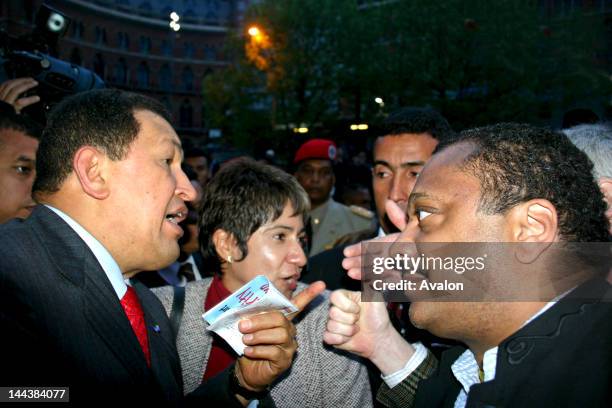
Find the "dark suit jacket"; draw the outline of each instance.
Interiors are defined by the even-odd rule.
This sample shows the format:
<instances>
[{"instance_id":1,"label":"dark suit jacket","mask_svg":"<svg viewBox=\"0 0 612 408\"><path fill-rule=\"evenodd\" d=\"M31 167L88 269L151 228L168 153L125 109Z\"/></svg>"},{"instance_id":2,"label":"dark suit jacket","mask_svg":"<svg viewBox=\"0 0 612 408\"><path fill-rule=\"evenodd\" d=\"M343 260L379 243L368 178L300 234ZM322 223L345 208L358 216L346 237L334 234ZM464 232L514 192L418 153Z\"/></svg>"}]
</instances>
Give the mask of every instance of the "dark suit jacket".
<instances>
[{"instance_id":1,"label":"dark suit jacket","mask_svg":"<svg viewBox=\"0 0 612 408\"><path fill-rule=\"evenodd\" d=\"M93 254L76 233L55 213L40 205L26 221L15 220L0 226L0 320L3 336L0 377L0 385L45 386L70 386L70 401L82 404L97 402L115 403L137 401L140 406L150 402L155 405L178 405L182 399L182 386L181 371L173 333L163 308L155 296L143 285L138 283L134 285L144 311L151 354L151 368L147 366L142 350L112 286ZM227 380L223 375L196 391L196 395L215 401L230 407L237 403L227 390Z\"/></svg>"},{"instance_id":2,"label":"dark suit jacket","mask_svg":"<svg viewBox=\"0 0 612 408\"><path fill-rule=\"evenodd\" d=\"M540 316L522 328L500 344L497 359L497 366L494 380L472 386L468 395L466 407L612 407L612 290L607 282L596 280L583 284ZM456 347L443 354L438 369L430 378L419 381L415 388L412 375L392 389L381 389L382 396L389 406L398 406L394 402L406 401L416 388L415 407L453 407L461 386L452 373L451 366L466 348Z\"/></svg>"}]
</instances>

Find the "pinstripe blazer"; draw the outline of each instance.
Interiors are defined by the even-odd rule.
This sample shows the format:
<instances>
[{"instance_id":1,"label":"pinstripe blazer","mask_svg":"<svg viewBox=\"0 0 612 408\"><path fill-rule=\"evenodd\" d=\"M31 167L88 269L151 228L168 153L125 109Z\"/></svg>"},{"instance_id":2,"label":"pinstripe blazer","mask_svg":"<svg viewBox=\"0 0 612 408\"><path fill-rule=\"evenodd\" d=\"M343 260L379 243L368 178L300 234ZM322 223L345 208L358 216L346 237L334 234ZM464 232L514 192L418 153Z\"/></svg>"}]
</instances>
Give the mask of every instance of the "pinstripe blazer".
<instances>
[{"instance_id":1,"label":"pinstripe blazer","mask_svg":"<svg viewBox=\"0 0 612 408\"><path fill-rule=\"evenodd\" d=\"M308 407L372 407L372 398L366 368L356 357L324 345L322 337L327 320L329 291L324 293L313 301L296 320L298 348L292 367L275 382L271 391L271 397L278 408ZM211 350L213 337L207 330L203 317L205 299L213 279L208 278L200 281L191 282L186 286L184 312L177 338L177 346L183 369L183 378L186 393L200 385ZM172 287L154 288L154 293L159 297L167 312L170 313L173 297ZM299 282L298 292L307 286Z\"/></svg>"},{"instance_id":2,"label":"pinstripe blazer","mask_svg":"<svg viewBox=\"0 0 612 408\"><path fill-rule=\"evenodd\" d=\"M151 356L151 367L148 366L141 348L116 294L98 261L82 239L54 212L43 206L37 206L27 220L15 220L0 226L0 324L3 344L0 348L0 386L69 386L69 401L79 406L93 404L152 406L180 405L183 395L181 371L173 333L166 315L159 301L145 286L136 282L134 286L143 309ZM201 407L204 400L208 406L239 406L237 400L229 393L227 376L219 375L198 389L191 399Z\"/></svg>"}]
</instances>

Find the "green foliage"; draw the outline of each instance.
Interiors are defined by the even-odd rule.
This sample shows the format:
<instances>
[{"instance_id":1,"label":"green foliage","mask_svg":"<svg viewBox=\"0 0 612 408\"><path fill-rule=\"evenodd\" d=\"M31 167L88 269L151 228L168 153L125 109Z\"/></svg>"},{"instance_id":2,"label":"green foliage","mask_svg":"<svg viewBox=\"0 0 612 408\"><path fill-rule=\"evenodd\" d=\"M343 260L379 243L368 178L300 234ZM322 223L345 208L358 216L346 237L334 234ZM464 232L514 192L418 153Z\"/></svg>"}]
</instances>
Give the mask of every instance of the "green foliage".
<instances>
[{"instance_id":1,"label":"green foliage","mask_svg":"<svg viewBox=\"0 0 612 408\"><path fill-rule=\"evenodd\" d=\"M234 66L208 77L203 87L209 122L248 142L256 131L258 137L271 134L275 125L304 123L310 126L344 118L372 122L382 110L373 100L378 96L385 98L385 113L405 105L431 105L441 110L457 128L508 120L538 122L549 122L551 110L562 109L577 100L603 98L610 94L610 81L604 71L594 63L594 56L606 46L602 17L589 13L577 13L560 17L545 17L539 2L519 0L405 0L381 2L380 6L357 5L354 0L263 0L253 5L247 15L246 24L256 23L267 36L264 44L245 52L245 44L254 40L244 33L238 33L231 47L236 62ZM265 62L265 68L254 66L253 50Z\"/></svg>"}]
</instances>

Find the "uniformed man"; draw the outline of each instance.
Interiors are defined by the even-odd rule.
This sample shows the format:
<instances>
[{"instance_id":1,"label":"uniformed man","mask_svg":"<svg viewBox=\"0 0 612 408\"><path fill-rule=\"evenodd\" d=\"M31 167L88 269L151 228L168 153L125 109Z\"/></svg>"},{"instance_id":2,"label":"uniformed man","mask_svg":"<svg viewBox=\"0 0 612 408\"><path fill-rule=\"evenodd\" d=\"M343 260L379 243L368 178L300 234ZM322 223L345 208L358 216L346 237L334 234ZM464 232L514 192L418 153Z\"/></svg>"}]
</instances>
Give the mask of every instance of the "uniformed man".
<instances>
[{"instance_id":1,"label":"uniformed man","mask_svg":"<svg viewBox=\"0 0 612 408\"><path fill-rule=\"evenodd\" d=\"M322 139L313 139L306 142L297 150L294 160L296 167L295 176L308 194L311 202L310 221L309 225L312 230L309 257L328 249L331 249L338 238L348 233L365 229L372 226L374 219L374 215L371 211L355 206L348 207L335 201L331 197L331 192L335 182L333 163L337 153L336 146L333 141Z\"/></svg>"}]
</instances>

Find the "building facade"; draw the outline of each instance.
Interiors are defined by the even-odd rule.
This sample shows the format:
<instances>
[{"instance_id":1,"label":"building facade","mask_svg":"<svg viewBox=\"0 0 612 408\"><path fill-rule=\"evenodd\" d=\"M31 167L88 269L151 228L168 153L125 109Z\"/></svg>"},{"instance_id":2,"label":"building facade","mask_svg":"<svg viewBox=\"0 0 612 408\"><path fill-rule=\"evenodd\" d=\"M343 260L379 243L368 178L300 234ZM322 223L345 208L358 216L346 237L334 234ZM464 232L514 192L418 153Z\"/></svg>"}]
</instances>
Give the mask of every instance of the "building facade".
<instances>
[{"instance_id":1,"label":"building facade","mask_svg":"<svg viewBox=\"0 0 612 408\"><path fill-rule=\"evenodd\" d=\"M47 3L70 18L71 22L66 34L59 40L56 57L84 67L97 73L109 87L126 89L149 95L161 101L172 113L175 127L181 135L204 136L208 131L202 100L202 82L206 75L229 64L224 51L224 45L231 30L241 25L243 14L247 6L248 0L159 0L155 1L129 0L60 0ZM35 15L42 0L5 0L0 3L0 27L13 36L29 33L33 29ZM179 16L180 29L176 31L169 26L172 11Z\"/></svg>"}]
</instances>

